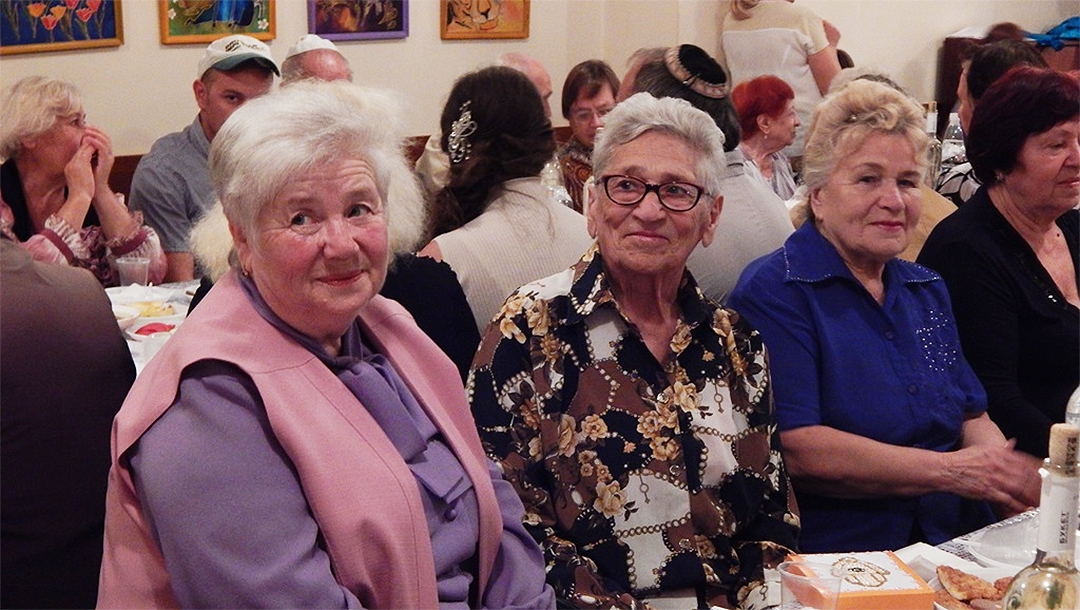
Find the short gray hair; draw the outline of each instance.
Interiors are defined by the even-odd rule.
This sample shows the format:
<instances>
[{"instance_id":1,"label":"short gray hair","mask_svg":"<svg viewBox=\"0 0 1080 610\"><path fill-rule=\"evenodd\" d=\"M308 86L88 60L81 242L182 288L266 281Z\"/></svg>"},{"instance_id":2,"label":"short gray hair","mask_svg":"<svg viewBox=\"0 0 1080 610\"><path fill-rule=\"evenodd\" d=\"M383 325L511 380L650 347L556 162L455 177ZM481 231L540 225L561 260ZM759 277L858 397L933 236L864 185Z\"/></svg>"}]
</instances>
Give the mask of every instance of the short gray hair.
<instances>
[{"instance_id":1,"label":"short gray hair","mask_svg":"<svg viewBox=\"0 0 1080 610\"><path fill-rule=\"evenodd\" d=\"M372 166L378 191L386 206L387 213L417 226L398 240L417 241L422 223L422 200L418 184L403 154L403 142L399 104L389 93L357 86L344 81L330 82L301 81L245 103L231 115L212 142L209 161L212 183L228 220L246 234L252 234L258 214L292 179L332 160L361 158Z\"/></svg>"},{"instance_id":2,"label":"short gray hair","mask_svg":"<svg viewBox=\"0 0 1080 610\"><path fill-rule=\"evenodd\" d=\"M648 93L638 93L617 104L605 118L605 128L598 133L593 152L593 175L598 177L603 174L617 149L647 132L654 131L671 135L682 140L700 155L695 172L696 179L712 196L721 195L721 182L726 172L726 159L724 151L724 135L710 116L685 100L673 98L656 98Z\"/></svg>"},{"instance_id":3,"label":"short gray hair","mask_svg":"<svg viewBox=\"0 0 1080 610\"><path fill-rule=\"evenodd\" d=\"M22 147L22 140L38 136L49 130L59 117L66 117L82 111L83 107L78 90L71 83L53 78L41 76L29 76L18 81L6 91L0 104L0 159L4 160L17 157Z\"/></svg>"}]
</instances>

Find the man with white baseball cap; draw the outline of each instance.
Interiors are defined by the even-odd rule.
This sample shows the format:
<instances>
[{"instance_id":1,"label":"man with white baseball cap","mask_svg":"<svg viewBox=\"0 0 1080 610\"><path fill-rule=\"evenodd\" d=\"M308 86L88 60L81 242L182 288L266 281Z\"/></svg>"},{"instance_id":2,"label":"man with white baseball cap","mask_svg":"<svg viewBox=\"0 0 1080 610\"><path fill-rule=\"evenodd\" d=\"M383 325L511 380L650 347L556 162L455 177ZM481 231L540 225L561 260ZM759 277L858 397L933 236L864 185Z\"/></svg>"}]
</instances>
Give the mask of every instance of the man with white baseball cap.
<instances>
[{"instance_id":1,"label":"man with white baseball cap","mask_svg":"<svg viewBox=\"0 0 1080 610\"><path fill-rule=\"evenodd\" d=\"M231 35L213 41L206 49L198 64L197 78L192 85L199 113L195 120L182 131L164 136L155 142L148 153L142 157L133 177L129 201L132 209L142 211L145 220L159 235L168 260L168 271L164 281L183 281L198 277L187 238L193 224L213 204L215 197L209 174L208 159L210 143L227 118L246 101L269 92L279 71L266 44L250 36Z\"/></svg>"},{"instance_id":2,"label":"man with white baseball cap","mask_svg":"<svg viewBox=\"0 0 1080 610\"><path fill-rule=\"evenodd\" d=\"M290 47L281 66L282 86L304 79L316 79L325 81L346 80L352 83L353 75L347 60L340 52L334 43L315 34L306 34Z\"/></svg>"}]
</instances>

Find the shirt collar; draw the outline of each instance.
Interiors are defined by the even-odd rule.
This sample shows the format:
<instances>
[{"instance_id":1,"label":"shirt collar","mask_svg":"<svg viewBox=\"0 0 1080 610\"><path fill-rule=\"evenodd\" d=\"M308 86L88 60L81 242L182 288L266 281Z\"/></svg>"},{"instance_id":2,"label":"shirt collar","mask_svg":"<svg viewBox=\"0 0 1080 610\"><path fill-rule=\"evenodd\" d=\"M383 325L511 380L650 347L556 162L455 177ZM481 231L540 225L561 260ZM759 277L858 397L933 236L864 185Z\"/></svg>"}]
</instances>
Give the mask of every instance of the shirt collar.
<instances>
[{"instance_id":1,"label":"shirt collar","mask_svg":"<svg viewBox=\"0 0 1080 610\"><path fill-rule=\"evenodd\" d=\"M371 358L372 353L362 342L358 319L354 320L342 338L342 354L335 356L328 355L319 342L295 329L279 317L269 306L260 294L254 281L250 277L240 274L239 279L240 284L256 312L269 323L288 337L292 339L316 356L329 368L336 373L342 369L348 368L354 361Z\"/></svg>"},{"instance_id":2,"label":"shirt collar","mask_svg":"<svg viewBox=\"0 0 1080 610\"><path fill-rule=\"evenodd\" d=\"M595 243L572 268L573 280L569 293L571 304L570 310L567 315L567 324L573 324L581 322L598 308L605 306L619 308L604 270L602 256L599 250L599 243ZM685 322L692 327L711 320L711 312L715 305L710 307L706 297L702 294L689 270L684 269L682 281L676 296Z\"/></svg>"},{"instance_id":3,"label":"shirt collar","mask_svg":"<svg viewBox=\"0 0 1080 610\"><path fill-rule=\"evenodd\" d=\"M192 125L188 130L188 137L192 144L208 158L209 156L210 142L207 138L201 124L200 115L197 115Z\"/></svg>"},{"instance_id":4,"label":"shirt collar","mask_svg":"<svg viewBox=\"0 0 1080 610\"><path fill-rule=\"evenodd\" d=\"M855 282L859 282L844 262L836 248L821 234L812 220L808 220L786 240L783 250L786 269L785 280L809 283L821 282L833 278L839 278ZM940 280L940 276L935 272L920 265L906 262L894 258L885 265L884 276L886 287L893 282L906 283L919 283Z\"/></svg>"}]
</instances>

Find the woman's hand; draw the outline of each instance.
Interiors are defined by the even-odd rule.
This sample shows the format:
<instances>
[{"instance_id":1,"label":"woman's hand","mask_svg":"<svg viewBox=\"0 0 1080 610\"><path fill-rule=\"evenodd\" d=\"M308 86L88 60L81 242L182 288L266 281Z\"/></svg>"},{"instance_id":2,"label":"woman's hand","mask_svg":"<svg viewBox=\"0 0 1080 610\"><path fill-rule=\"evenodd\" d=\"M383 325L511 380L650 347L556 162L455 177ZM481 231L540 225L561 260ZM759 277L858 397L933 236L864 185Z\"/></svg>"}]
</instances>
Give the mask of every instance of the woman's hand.
<instances>
[{"instance_id":1,"label":"woman's hand","mask_svg":"<svg viewBox=\"0 0 1080 610\"><path fill-rule=\"evenodd\" d=\"M75 155L77 159L85 148L91 151L86 163L91 168L93 181L92 202L100 220L102 231L108 239L123 239L130 235L139 227L125 205L110 188L108 181L115 159L113 154L109 137L99 128L87 125L79 152ZM96 155L96 164L91 161Z\"/></svg>"},{"instance_id":2,"label":"woman's hand","mask_svg":"<svg viewBox=\"0 0 1080 610\"><path fill-rule=\"evenodd\" d=\"M75 154L67 163L64 170L67 189L67 196L65 202L55 214L77 230L81 228L91 204L95 191L95 179L91 161L95 149L84 141Z\"/></svg>"},{"instance_id":3,"label":"woman's hand","mask_svg":"<svg viewBox=\"0 0 1080 610\"><path fill-rule=\"evenodd\" d=\"M95 183L95 195L99 197L104 192L110 189L108 181L115 159L111 146L111 139L101 130L94 126L86 126L83 138L83 146L87 145L92 147L96 156L96 163L93 167L93 172Z\"/></svg>"},{"instance_id":4,"label":"woman's hand","mask_svg":"<svg viewBox=\"0 0 1080 610\"><path fill-rule=\"evenodd\" d=\"M945 454L945 467L943 473L947 481L946 490L965 497L989 501L997 507L1002 516L1017 514L1039 504L1040 480L1038 474L1040 459L1014 449L1015 439L998 445L975 445Z\"/></svg>"}]
</instances>

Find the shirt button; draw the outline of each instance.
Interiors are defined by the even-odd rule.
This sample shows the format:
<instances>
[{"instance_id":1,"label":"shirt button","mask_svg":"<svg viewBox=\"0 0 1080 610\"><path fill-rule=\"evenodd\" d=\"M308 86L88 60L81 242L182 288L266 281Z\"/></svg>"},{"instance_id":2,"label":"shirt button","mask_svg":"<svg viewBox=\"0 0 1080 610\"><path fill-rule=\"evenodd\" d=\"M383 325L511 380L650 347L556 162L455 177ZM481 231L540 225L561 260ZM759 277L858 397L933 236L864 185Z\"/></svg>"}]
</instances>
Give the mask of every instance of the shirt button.
<instances>
[{"instance_id":1,"label":"shirt button","mask_svg":"<svg viewBox=\"0 0 1080 610\"><path fill-rule=\"evenodd\" d=\"M919 391L918 386L914 384L910 384L907 389L910 395L911 394L917 394Z\"/></svg>"},{"instance_id":2,"label":"shirt button","mask_svg":"<svg viewBox=\"0 0 1080 610\"><path fill-rule=\"evenodd\" d=\"M447 509L444 513L444 517L449 521L453 521L458 517L458 511L452 507Z\"/></svg>"},{"instance_id":3,"label":"shirt button","mask_svg":"<svg viewBox=\"0 0 1080 610\"><path fill-rule=\"evenodd\" d=\"M894 331L890 330L886 331L884 335L886 339L891 341L895 339L896 336Z\"/></svg>"}]
</instances>

